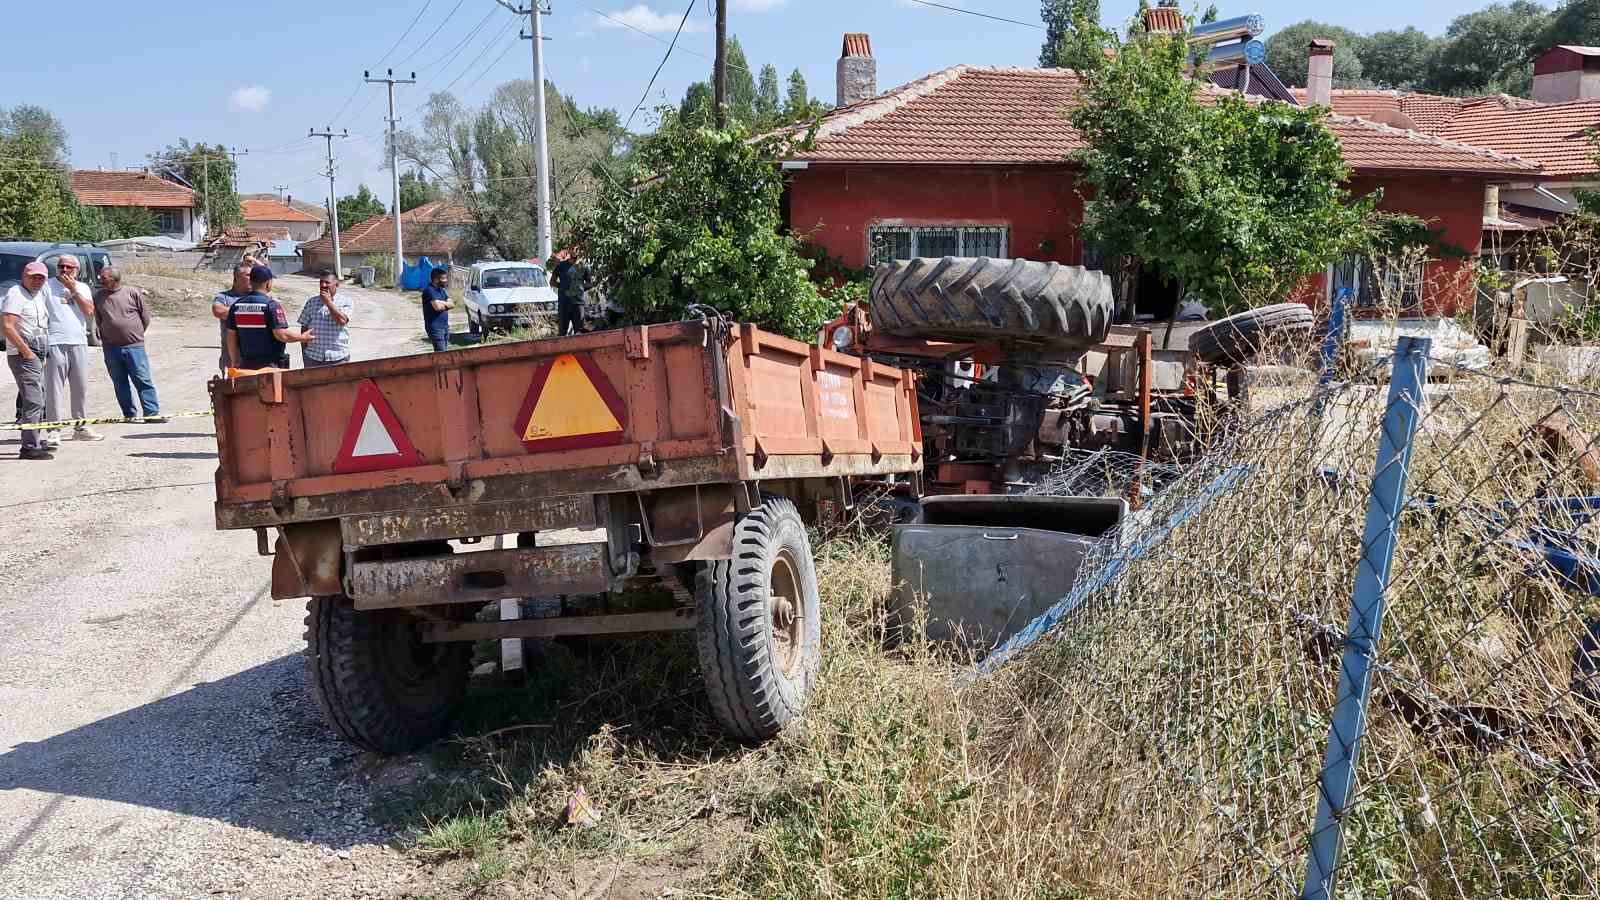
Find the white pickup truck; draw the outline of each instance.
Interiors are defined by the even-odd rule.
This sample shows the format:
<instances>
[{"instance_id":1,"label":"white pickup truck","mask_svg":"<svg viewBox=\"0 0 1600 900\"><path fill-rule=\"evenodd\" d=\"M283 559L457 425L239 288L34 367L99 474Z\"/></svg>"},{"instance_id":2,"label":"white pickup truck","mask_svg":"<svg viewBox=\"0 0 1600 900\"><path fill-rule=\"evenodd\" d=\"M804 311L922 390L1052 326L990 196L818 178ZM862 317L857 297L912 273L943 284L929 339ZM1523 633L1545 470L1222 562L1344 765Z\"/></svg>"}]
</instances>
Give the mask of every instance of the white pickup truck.
<instances>
[{"instance_id":1,"label":"white pickup truck","mask_svg":"<svg viewBox=\"0 0 1600 900\"><path fill-rule=\"evenodd\" d=\"M557 295L544 268L533 262L477 262L470 267L464 304L470 332L476 334L519 327L528 327L543 321L553 321L557 313Z\"/></svg>"}]
</instances>

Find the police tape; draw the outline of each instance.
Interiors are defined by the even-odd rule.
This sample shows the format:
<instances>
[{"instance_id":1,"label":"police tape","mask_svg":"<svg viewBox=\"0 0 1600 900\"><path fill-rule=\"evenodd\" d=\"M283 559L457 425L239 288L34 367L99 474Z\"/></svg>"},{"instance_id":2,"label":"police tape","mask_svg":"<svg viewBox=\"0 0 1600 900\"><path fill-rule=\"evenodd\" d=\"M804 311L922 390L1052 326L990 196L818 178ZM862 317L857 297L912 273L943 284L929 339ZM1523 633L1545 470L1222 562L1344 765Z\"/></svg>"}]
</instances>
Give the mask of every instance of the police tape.
<instances>
[{"instance_id":1,"label":"police tape","mask_svg":"<svg viewBox=\"0 0 1600 900\"><path fill-rule=\"evenodd\" d=\"M172 413L163 413L148 417L127 418L119 416L65 420L52 422L30 423L23 423L12 422L0 424L0 431L9 430L25 431L30 430L55 430L85 427L93 425L127 425L160 424L172 419L211 417L214 413L210 410Z\"/></svg>"}]
</instances>

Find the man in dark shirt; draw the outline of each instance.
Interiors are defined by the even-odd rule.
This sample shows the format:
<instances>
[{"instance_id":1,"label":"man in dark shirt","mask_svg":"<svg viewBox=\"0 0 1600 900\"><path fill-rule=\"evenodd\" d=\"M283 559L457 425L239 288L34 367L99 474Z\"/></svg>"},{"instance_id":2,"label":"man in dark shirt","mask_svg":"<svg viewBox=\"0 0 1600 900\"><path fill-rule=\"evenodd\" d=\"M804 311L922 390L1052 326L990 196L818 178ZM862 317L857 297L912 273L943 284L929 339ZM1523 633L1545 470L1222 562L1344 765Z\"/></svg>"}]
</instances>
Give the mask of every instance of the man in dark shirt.
<instances>
[{"instance_id":1,"label":"man in dark shirt","mask_svg":"<svg viewBox=\"0 0 1600 900\"><path fill-rule=\"evenodd\" d=\"M286 343L311 343L314 337L309 333L296 334L288 330L287 316L283 308L271 295L273 272L266 266L258 265L252 268L250 275L251 292L235 301L229 310L227 319L229 356L235 367L243 369L290 368L290 360L286 350Z\"/></svg>"},{"instance_id":2,"label":"man in dark shirt","mask_svg":"<svg viewBox=\"0 0 1600 900\"><path fill-rule=\"evenodd\" d=\"M441 352L448 349L449 329L449 311L453 306L446 289L448 270L443 267L433 268L430 274L430 284L422 289L421 293L423 316L425 331L435 351Z\"/></svg>"},{"instance_id":3,"label":"man in dark shirt","mask_svg":"<svg viewBox=\"0 0 1600 900\"><path fill-rule=\"evenodd\" d=\"M590 271L586 264L574 254L564 250L559 255L553 272L558 298L558 335L584 332L582 306L589 287Z\"/></svg>"}]
</instances>

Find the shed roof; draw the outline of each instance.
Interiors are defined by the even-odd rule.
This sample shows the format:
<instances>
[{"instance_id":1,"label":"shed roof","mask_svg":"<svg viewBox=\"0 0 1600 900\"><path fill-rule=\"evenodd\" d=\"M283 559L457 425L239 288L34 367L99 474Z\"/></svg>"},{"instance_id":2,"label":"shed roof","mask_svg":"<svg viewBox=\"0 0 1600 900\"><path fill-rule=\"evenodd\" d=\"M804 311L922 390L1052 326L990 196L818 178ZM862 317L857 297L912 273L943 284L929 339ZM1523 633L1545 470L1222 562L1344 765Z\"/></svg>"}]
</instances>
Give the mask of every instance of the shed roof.
<instances>
[{"instance_id":1,"label":"shed roof","mask_svg":"<svg viewBox=\"0 0 1600 900\"><path fill-rule=\"evenodd\" d=\"M248 222L260 221L265 222L300 222L321 223L319 218L306 212L274 199L246 199L241 201L244 219Z\"/></svg>"}]
</instances>

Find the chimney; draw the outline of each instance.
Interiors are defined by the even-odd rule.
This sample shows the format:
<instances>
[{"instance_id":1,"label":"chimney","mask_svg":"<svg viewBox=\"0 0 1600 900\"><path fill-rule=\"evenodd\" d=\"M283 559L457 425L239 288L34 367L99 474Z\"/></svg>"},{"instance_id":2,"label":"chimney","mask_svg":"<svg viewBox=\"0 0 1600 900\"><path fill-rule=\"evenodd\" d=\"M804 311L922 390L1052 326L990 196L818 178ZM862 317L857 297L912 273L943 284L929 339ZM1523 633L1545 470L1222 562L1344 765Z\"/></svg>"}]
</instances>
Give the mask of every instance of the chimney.
<instances>
[{"instance_id":1,"label":"chimney","mask_svg":"<svg viewBox=\"0 0 1600 900\"><path fill-rule=\"evenodd\" d=\"M1500 218L1500 186L1496 184L1485 184L1482 217L1485 222L1497 222Z\"/></svg>"},{"instance_id":2,"label":"chimney","mask_svg":"<svg viewBox=\"0 0 1600 900\"><path fill-rule=\"evenodd\" d=\"M1535 59L1532 97L1535 101L1553 103L1600 97L1600 48L1564 45L1553 47Z\"/></svg>"},{"instance_id":3,"label":"chimney","mask_svg":"<svg viewBox=\"0 0 1600 900\"><path fill-rule=\"evenodd\" d=\"M876 73L876 62L872 52L869 35L864 33L845 33L842 54L836 66L837 90L837 107L845 107L877 96Z\"/></svg>"},{"instance_id":4,"label":"chimney","mask_svg":"<svg viewBox=\"0 0 1600 900\"><path fill-rule=\"evenodd\" d=\"M1335 44L1331 39L1317 38L1310 41L1309 48L1307 87L1307 105L1331 108L1331 98L1333 74L1333 57Z\"/></svg>"}]
</instances>

